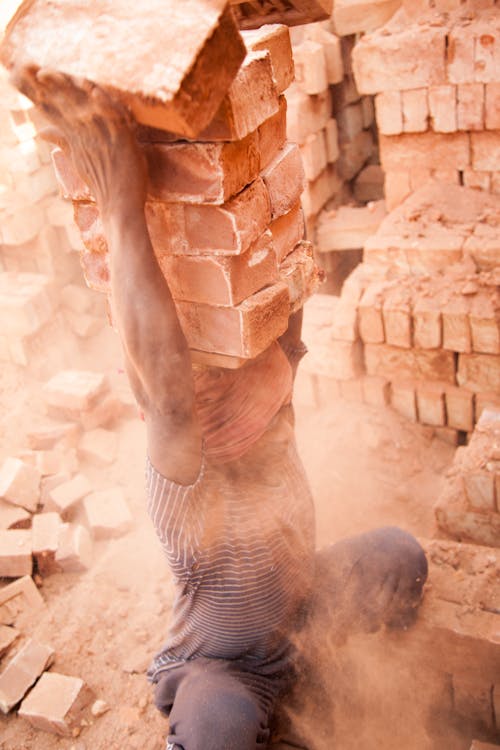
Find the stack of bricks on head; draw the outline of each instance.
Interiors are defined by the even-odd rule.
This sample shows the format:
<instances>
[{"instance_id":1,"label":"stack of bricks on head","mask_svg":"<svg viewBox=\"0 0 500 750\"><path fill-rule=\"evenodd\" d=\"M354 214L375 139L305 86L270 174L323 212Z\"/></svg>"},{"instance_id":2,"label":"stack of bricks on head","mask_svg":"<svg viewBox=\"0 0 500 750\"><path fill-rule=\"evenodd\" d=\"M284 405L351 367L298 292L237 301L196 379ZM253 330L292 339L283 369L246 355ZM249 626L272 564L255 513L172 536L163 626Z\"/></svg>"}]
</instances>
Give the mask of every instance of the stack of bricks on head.
<instances>
[{"instance_id":1,"label":"stack of bricks on head","mask_svg":"<svg viewBox=\"0 0 500 750\"><path fill-rule=\"evenodd\" d=\"M288 26L276 24L239 32L237 18L243 26L256 26L267 18L252 17L246 3L237 3L235 13L225 0L149 3L131 20L131 3L123 0L113 10L113 16L101 15L107 4L99 2L66 12L67 3L38 0L12 26L3 47L4 63L28 62L85 78L105 88L127 105L139 123L138 137L147 159L149 171L146 217L155 255L172 293L195 364L236 368L261 354L286 330L290 314L299 309L317 286L319 274L314 263L311 245L304 240L304 221L299 198L305 185L299 147L286 141L286 102L283 93L293 79L294 69ZM82 263L88 286L109 294L108 252L96 202L66 154L56 147L52 157L64 196L73 201L74 213L85 246ZM324 3L296 3L292 23L302 23L327 16ZM129 42L132 26L142 55L132 55ZM299 10L306 4L310 18ZM47 43L57 35L58 44ZM31 59L22 58L28 49ZM96 18L100 33L95 34Z\"/></svg>"}]
</instances>

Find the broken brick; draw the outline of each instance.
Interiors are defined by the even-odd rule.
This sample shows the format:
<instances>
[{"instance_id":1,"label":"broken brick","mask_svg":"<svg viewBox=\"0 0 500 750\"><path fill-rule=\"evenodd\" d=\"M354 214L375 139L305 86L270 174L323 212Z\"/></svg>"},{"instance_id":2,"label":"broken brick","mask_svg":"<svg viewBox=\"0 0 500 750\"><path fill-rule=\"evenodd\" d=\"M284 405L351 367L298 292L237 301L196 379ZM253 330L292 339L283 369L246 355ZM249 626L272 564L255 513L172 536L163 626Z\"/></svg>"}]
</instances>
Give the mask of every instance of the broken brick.
<instances>
[{"instance_id":1,"label":"broken brick","mask_svg":"<svg viewBox=\"0 0 500 750\"><path fill-rule=\"evenodd\" d=\"M31 576L26 575L0 589L0 623L8 625L15 623L19 615L26 612L35 612L41 609L45 604Z\"/></svg>"},{"instance_id":2,"label":"broken brick","mask_svg":"<svg viewBox=\"0 0 500 750\"><path fill-rule=\"evenodd\" d=\"M9 457L5 461L0 471L0 497L10 503L24 508L30 511L35 511L39 500L40 490L40 481L41 477L40 473L36 467L31 466L17 458Z\"/></svg>"},{"instance_id":3,"label":"broken brick","mask_svg":"<svg viewBox=\"0 0 500 750\"><path fill-rule=\"evenodd\" d=\"M14 529L29 528L31 524L31 514L22 507L13 505L0 499L0 529Z\"/></svg>"},{"instance_id":4,"label":"broken brick","mask_svg":"<svg viewBox=\"0 0 500 750\"><path fill-rule=\"evenodd\" d=\"M24 646L13 658L5 668L0 675L0 710L6 714L18 703L20 702L26 693L44 671L52 662L54 658L54 650L30 638Z\"/></svg>"},{"instance_id":5,"label":"broken brick","mask_svg":"<svg viewBox=\"0 0 500 750\"><path fill-rule=\"evenodd\" d=\"M94 697L93 693L82 679L53 672L45 672L31 692L22 703L18 713L35 728L61 736L71 736L72 730L80 721L85 710Z\"/></svg>"}]
</instances>

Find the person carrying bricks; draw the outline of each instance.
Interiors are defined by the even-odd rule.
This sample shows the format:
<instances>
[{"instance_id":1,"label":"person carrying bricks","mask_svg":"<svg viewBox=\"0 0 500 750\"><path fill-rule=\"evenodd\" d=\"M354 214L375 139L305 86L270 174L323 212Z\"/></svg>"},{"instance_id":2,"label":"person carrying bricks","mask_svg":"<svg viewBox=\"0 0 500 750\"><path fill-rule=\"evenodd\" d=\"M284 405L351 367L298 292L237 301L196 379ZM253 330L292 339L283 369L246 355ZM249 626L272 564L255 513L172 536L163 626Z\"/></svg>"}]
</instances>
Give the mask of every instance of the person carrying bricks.
<instances>
[{"instance_id":1,"label":"person carrying bricks","mask_svg":"<svg viewBox=\"0 0 500 750\"><path fill-rule=\"evenodd\" d=\"M295 446L291 399L294 373L305 348L300 339L301 314L291 316L288 331L259 357L239 370L193 367L170 290L154 255L145 219L147 167L128 112L99 87L53 72L24 69L16 74L14 84L40 106L56 129L48 137L66 149L97 201L109 248L112 314L123 344L127 373L145 420L147 440L146 482L149 513L167 557L177 590L167 642L154 659L147 675L155 687L155 705L170 718L167 750L255 750L270 745L272 716L279 697L294 683L294 656L292 642L301 631L306 649L321 591L311 598L314 574L314 510L309 486ZM379 581L386 581L387 558L398 580L408 578L420 597L424 576L421 550L413 540L402 546L411 553L386 555ZM369 564L359 567L359 548L366 548L365 539L350 560L353 576L346 573L346 551L333 552L326 568L341 571L324 595L335 597L344 586L342 575L359 580L355 593L359 596L365 579L378 597L379 589L368 580L376 574Z\"/></svg>"}]
</instances>

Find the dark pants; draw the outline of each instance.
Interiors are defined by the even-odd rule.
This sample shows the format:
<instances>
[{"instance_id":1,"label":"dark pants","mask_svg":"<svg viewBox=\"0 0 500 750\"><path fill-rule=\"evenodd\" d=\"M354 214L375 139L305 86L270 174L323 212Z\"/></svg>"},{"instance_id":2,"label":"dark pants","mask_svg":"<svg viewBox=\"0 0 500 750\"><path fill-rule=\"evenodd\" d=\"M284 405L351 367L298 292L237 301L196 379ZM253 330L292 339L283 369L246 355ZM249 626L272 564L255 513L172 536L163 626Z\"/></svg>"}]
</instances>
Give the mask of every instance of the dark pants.
<instances>
[{"instance_id":1,"label":"dark pants","mask_svg":"<svg viewBox=\"0 0 500 750\"><path fill-rule=\"evenodd\" d=\"M317 553L316 582L306 623L296 637L300 659L307 667L302 672L310 683L311 671L308 667L308 644L318 643L318 635L332 643L342 644L350 634L375 631L384 625L390 627L407 627L415 617L427 575L427 562L423 550L413 537L400 529L387 527L343 540ZM276 695L283 693L282 676L263 678L238 670L234 663L214 659L198 658L170 669L161 676L156 686L155 701L158 708L169 716L170 732L167 747L177 750L264 750L268 745L271 732L270 723ZM296 696L303 687L297 683L294 690ZM293 740L291 747L300 747L303 743Z\"/></svg>"}]
</instances>

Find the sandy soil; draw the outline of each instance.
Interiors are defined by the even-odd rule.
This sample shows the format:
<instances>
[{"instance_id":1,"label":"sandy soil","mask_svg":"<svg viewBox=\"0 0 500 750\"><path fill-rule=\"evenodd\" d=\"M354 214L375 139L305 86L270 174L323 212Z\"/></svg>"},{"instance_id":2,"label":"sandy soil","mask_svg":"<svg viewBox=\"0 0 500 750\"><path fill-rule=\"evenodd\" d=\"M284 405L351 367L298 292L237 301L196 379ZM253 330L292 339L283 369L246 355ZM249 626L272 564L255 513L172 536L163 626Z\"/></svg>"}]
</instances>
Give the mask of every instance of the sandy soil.
<instances>
[{"instance_id":1,"label":"sandy soil","mask_svg":"<svg viewBox=\"0 0 500 750\"><path fill-rule=\"evenodd\" d=\"M46 750L50 748L78 750L164 749L167 721L156 712L144 671L153 652L160 646L167 630L172 594L168 573L144 507L143 472L145 449L144 425L136 418L117 424L120 447L117 461L107 470L81 465L97 489L118 485L124 486L135 521L133 530L120 539L96 544L93 568L84 575L54 575L44 580L41 591L47 603L45 611L20 623L24 634L51 645L57 651L53 671L82 677L110 709L97 719L89 715L88 723L74 738L59 738L33 729L14 713L0 720L0 749L5 750ZM297 409L297 438L317 503L318 547L352 533L387 524L397 524L419 536L430 538L434 530L432 509L444 472L451 462L453 448L433 438L431 430L405 423L396 415L341 402L325 414L302 408ZM467 750L471 739L450 736L443 746L437 736L410 743L411 727L421 727L421 717L412 717L411 685L400 691L401 701L389 702L394 690L381 690L386 699L375 701L361 708L355 687L360 682L372 689L383 684L379 652L370 649L371 655L335 710L337 741L326 741L325 748L377 750L436 750L446 746L448 750ZM24 435L31 424L44 421L39 381L15 368L6 367L0 377L2 416L0 447L0 459L26 447ZM117 370L122 362L114 334L104 328L99 337L79 350L73 366ZM404 717L405 732L394 732L394 723ZM369 715L378 716L376 733L369 729ZM341 670L343 657L339 655L336 668ZM324 730L315 726L319 736Z\"/></svg>"}]
</instances>

